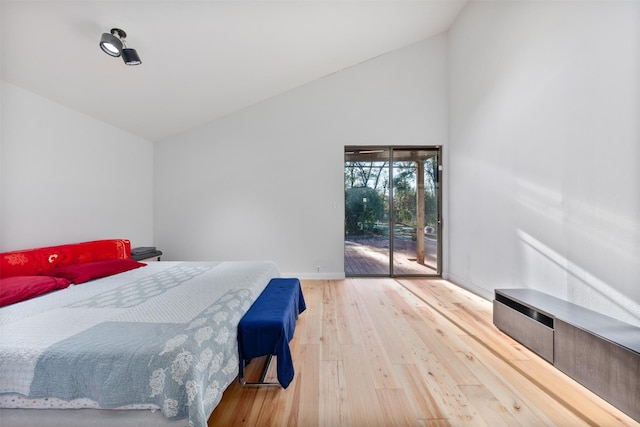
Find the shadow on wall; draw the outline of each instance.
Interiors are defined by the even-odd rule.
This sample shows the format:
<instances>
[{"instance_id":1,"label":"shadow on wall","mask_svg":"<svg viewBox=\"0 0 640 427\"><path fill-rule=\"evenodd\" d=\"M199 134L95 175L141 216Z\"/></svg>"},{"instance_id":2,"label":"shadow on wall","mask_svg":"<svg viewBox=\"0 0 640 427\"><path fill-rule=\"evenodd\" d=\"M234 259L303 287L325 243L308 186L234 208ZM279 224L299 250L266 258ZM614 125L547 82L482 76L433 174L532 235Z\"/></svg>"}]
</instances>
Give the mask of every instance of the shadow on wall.
<instances>
[{"instance_id":1,"label":"shadow on wall","mask_svg":"<svg viewBox=\"0 0 640 427\"><path fill-rule=\"evenodd\" d=\"M575 303L640 326L640 291L634 282L640 273L640 254L636 242L640 242L640 226L637 219L626 216L621 212L613 212L599 206L592 201L582 200L578 197L567 197L560 191L520 178L517 182L517 204L523 208L520 218L526 218L536 224L542 237L534 237L534 233L518 230L518 239L523 245L523 266L529 273L523 281L542 291L547 291ZM554 251L552 241L567 247L562 251ZM585 265L594 267L591 271L600 271L600 277L585 269ZM581 263L571 259L572 254L580 257ZM606 274L607 280L601 275Z\"/></svg>"},{"instance_id":2,"label":"shadow on wall","mask_svg":"<svg viewBox=\"0 0 640 427\"><path fill-rule=\"evenodd\" d=\"M603 314L618 318L623 321L640 326L640 305L586 270L547 246L524 231L518 230L517 234L520 241L528 248L533 249L536 253L541 255L548 261L566 273L568 279L574 279L584 286L583 293L590 294L595 294L593 299L583 295L580 299L595 302L598 307L586 307ZM624 318L618 315L611 313L611 310L607 310L607 305L610 307L616 307L618 312L625 314ZM587 306L581 301L575 301L574 297L572 302L580 305ZM603 301L608 301L609 304L602 304Z\"/></svg>"}]
</instances>

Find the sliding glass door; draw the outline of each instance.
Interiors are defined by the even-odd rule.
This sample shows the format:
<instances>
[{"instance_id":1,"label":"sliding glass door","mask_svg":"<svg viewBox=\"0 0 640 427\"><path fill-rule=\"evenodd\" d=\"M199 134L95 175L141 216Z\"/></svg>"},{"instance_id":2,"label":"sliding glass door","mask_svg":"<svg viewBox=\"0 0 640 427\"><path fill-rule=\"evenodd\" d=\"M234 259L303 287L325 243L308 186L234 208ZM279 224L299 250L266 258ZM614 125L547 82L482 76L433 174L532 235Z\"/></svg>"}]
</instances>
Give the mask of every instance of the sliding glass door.
<instances>
[{"instance_id":1,"label":"sliding glass door","mask_svg":"<svg viewBox=\"0 0 640 427\"><path fill-rule=\"evenodd\" d=\"M393 254L392 275L430 275L439 274L438 259L439 226L438 195L438 151L426 149L393 149L392 175L393 179L391 204L392 216L394 223L393 232Z\"/></svg>"},{"instance_id":2,"label":"sliding glass door","mask_svg":"<svg viewBox=\"0 0 640 427\"><path fill-rule=\"evenodd\" d=\"M390 150L386 148L364 149L359 148L351 150L347 148L345 152L345 271L346 275L370 275L381 276L390 274L391 264L390 237L389 191L390 177Z\"/></svg>"},{"instance_id":3,"label":"sliding glass door","mask_svg":"<svg viewBox=\"0 0 640 427\"><path fill-rule=\"evenodd\" d=\"M345 147L345 272L347 276L426 276L439 275L441 269L440 228L440 147Z\"/></svg>"}]
</instances>

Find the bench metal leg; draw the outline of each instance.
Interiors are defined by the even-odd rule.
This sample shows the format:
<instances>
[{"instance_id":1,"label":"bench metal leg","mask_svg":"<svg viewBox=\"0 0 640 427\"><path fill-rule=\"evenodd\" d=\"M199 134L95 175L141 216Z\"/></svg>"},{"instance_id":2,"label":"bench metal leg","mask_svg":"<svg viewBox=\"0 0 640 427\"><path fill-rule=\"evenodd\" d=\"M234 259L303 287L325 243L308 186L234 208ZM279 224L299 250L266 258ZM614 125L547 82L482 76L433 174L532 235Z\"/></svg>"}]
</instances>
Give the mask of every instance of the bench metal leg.
<instances>
[{"instance_id":1,"label":"bench metal leg","mask_svg":"<svg viewBox=\"0 0 640 427\"><path fill-rule=\"evenodd\" d=\"M260 381L256 382L248 382L243 378L239 378L239 382L243 387L246 386L281 386L279 382L265 382L266 377L272 361L274 355L269 355L267 362L261 375ZM245 361L243 359L241 362L244 366Z\"/></svg>"}]
</instances>

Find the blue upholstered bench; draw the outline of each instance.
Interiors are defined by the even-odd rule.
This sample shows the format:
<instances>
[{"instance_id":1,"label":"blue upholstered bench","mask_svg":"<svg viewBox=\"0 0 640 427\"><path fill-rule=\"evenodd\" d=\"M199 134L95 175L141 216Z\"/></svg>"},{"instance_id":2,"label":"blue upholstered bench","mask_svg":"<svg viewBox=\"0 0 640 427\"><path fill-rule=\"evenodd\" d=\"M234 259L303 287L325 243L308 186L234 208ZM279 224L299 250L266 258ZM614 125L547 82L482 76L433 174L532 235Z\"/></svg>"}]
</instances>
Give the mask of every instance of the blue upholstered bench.
<instances>
[{"instance_id":1,"label":"blue upholstered bench","mask_svg":"<svg viewBox=\"0 0 640 427\"><path fill-rule=\"evenodd\" d=\"M267 285L261 294L241 319L238 326L238 344L240 369L239 380L242 385L280 385L284 388L288 387L294 376L294 369L289 344L294 334L297 316L304 311L306 307L299 280L295 278L274 278ZM254 358L269 355L269 360L261 378L260 382L247 382L244 378L245 363ZM265 382L265 377L273 354L277 360L277 373L278 383Z\"/></svg>"}]
</instances>

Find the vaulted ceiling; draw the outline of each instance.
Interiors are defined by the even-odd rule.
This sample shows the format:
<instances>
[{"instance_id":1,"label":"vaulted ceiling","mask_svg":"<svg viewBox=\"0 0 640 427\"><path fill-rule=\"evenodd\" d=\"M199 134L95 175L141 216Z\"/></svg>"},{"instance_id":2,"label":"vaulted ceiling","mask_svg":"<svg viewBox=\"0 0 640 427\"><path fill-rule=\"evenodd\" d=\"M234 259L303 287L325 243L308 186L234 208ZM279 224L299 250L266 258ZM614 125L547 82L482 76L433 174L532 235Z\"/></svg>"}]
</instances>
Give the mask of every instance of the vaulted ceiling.
<instances>
[{"instance_id":1,"label":"vaulted ceiling","mask_svg":"<svg viewBox=\"0 0 640 427\"><path fill-rule=\"evenodd\" d=\"M175 0L100 1L96 0L56 1L0 0L1 76L3 80L152 141L157 141L190 129L322 77L446 31L468 0L378 1L318 1L306 0L284 1L197 1ZM138 66L126 66L120 58L112 58L102 52L98 46L101 34L116 26L126 31L128 46L136 49L143 62Z\"/></svg>"}]
</instances>

